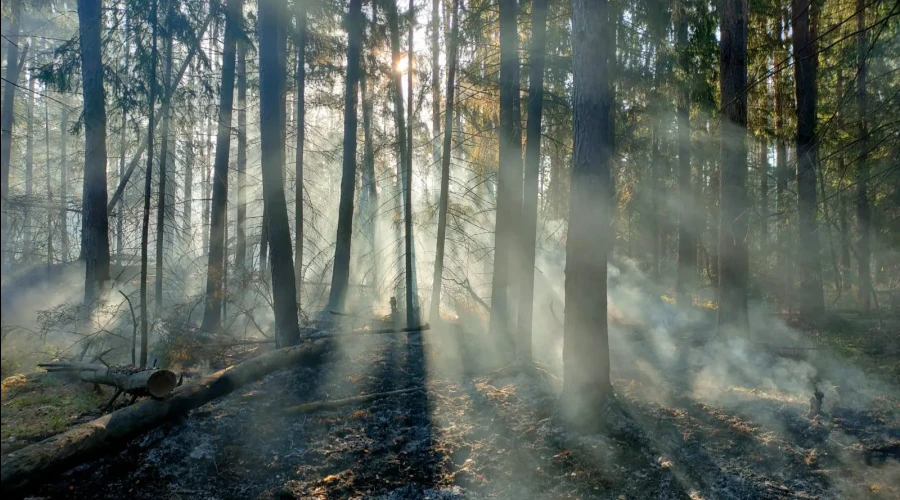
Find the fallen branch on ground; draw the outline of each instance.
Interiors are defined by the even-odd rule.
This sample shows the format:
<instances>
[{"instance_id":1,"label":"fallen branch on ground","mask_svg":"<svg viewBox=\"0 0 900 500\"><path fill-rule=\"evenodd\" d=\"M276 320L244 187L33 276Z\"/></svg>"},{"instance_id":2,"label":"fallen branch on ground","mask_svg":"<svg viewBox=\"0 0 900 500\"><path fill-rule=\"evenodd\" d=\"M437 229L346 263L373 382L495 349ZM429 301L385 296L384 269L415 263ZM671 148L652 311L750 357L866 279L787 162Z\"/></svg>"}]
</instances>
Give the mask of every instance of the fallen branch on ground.
<instances>
[{"instance_id":1,"label":"fallen branch on ground","mask_svg":"<svg viewBox=\"0 0 900 500\"><path fill-rule=\"evenodd\" d=\"M77 362L52 362L37 365L49 372L74 372L83 382L113 386L119 391L135 396L151 396L155 398L162 398L168 395L176 388L177 378L173 371L158 369L146 369L142 370L131 366L119 367L109 367L103 364L97 364Z\"/></svg>"},{"instance_id":2,"label":"fallen branch on ground","mask_svg":"<svg viewBox=\"0 0 900 500\"><path fill-rule=\"evenodd\" d=\"M119 410L9 454L3 460L0 487L4 493L20 490L56 471L60 471L84 461L95 455L111 451L112 446L119 445L166 422L187 414L191 410L197 408L242 386L260 379L274 371L294 364L313 365L320 363L329 349L329 343L320 341L276 350L212 374L195 383L184 386L162 401L148 400Z\"/></svg>"},{"instance_id":3,"label":"fallen branch on ground","mask_svg":"<svg viewBox=\"0 0 900 500\"><path fill-rule=\"evenodd\" d=\"M376 400L398 395L420 391L424 389L423 387L411 388L364 395L328 401L322 401L307 403L290 407L284 410L285 415L290 416L295 416L302 415L324 410L336 409L346 406L371 402Z\"/></svg>"}]
</instances>

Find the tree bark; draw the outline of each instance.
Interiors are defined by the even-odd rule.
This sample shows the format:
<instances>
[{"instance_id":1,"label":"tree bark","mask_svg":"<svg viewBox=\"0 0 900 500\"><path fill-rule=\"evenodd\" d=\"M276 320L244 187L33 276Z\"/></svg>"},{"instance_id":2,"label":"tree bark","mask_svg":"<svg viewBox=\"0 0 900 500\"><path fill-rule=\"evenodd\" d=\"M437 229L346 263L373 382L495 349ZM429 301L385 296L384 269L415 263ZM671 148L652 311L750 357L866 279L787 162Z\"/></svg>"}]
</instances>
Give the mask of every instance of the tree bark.
<instances>
[{"instance_id":1,"label":"tree bark","mask_svg":"<svg viewBox=\"0 0 900 500\"><path fill-rule=\"evenodd\" d=\"M442 284L442 277L446 236L447 216L449 201L449 184L452 147L452 130L454 107L454 94L455 76L458 56L459 26L458 14L460 0L454 0L453 5L451 30L447 58L448 72L446 89L445 118L443 141L443 155L441 159L441 171L437 236L430 315L431 320L436 322L440 321L440 303Z\"/></svg>"},{"instance_id":2,"label":"tree bark","mask_svg":"<svg viewBox=\"0 0 900 500\"><path fill-rule=\"evenodd\" d=\"M25 163L24 181L25 187L25 196L28 203L32 203L33 189L34 154L34 132L35 80L34 75L29 75L28 80L28 90L26 114L26 140ZM25 205L23 213L23 238L22 257L19 261L27 263L31 260L33 250L32 234L31 209L30 205Z\"/></svg>"},{"instance_id":3,"label":"tree bark","mask_svg":"<svg viewBox=\"0 0 900 500\"><path fill-rule=\"evenodd\" d=\"M347 18L348 34L347 67L344 102L344 136L341 190L339 206L335 255L328 309L340 311L344 308L349 280L349 271L351 248L353 205L356 180L357 124L357 103L360 63L362 28L361 0L350 0L349 12Z\"/></svg>"},{"instance_id":4,"label":"tree bark","mask_svg":"<svg viewBox=\"0 0 900 500\"><path fill-rule=\"evenodd\" d=\"M299 340L299 329L290 232L284 188L284 137L285 117L283 96L285 91L285 48L286 40L284 23L287 13L285 0L260 0L259 6L260 102L260 126L264 201L267 219L266 223L272 260L271 270L277 337L281 346L295 345Z\"/></svg>"},{"instance_id":5,"label":"tree bark","mask_svg":"<svg viewBox=\"0 0 900 500\"><path fill-rule=\"evenodd\" d=\"M747 81L747 0L721 3L720 83L723 120L721 132L720 217L719 221L718 326L720 331L729 327L745 332L748 327L747 294L749 275L749 261L747 243L749 216L747 190L747 151L746 138L747 116L747 97L745 92Z\"/></svg>"},{"instance_id":6,"label":"tree bark","mask_svg":"<svg viewBox=\"0 0 900 500\"><path fill-rule=\"evenodd\" d=\"M39 364L38 366L45 369L49 372L75 372L82 382L113 386L126 394L148 395L158 399L169 395L176 388L177 380L175 373L169 370L155 369L136 369L132 367L110 367L106 365L78 362L56 362Z\"/></svg>"},{"instance_id":7,"label":"tree bark","mask_svg":"<svg viewBox=\"0 0 900 500\"><path fill-rule=\"evenodd\" d=\"M93 304L99 296L99 289L109 278L110 259L109 254L106 159L106 115L103 82L103 68L101 60L102 0L78 0L80 46L84 103L85 152L82 215L83 215L82 244L86 265L84 304Z\"/></svg>"},{"instance_id":8,"label":"tree bark","mask_svg":"<svg viewBox=\"0 0 900 500\"><path fill-rule=\"evenodd\" d=\"M406 167L403 172L404 214L404 229L405 285L406 313L407 327L418 323L417 315L418 303L415 269L413 229L412 224L412 195L414 107L414 78L415 64L414 41L415 13L414 0L409 1L409 19L407 69L407 108L408 116L407 139L407 156Z\"/></svg>"},{"instance_id":9,"label":"tree bark","mask_svg":"<svg viewBox=\"0 0 900 500\"><path fill-rule=\"evenodd\" d=\"M787 222L791 204L787 192L790 175L787 162L787 149L785 139L785 109L789 102L785 95L781 72L777 70L774 74L775 119L774 124L776 147L776 202L777 210L780 215L776 234L778 251L776 268L784 280L781 292L783 304L791 304L792 284L791 275L788 271L791 265L789 261L790 235ZM786 53L784 49L783 30L783 20L780 14L776 19L776 61L785 60Z\"/></svg>"},{"instance_id":10,"label":"tree bark","mask_svg":"<svg viewBox=\"0 0 900 500\"><path fill-rule=\"evenodd\" d=\"M611 109L607 58L595 55L605 53L608 5L606 0L574 0L573 4L574 132L574 149L569 226L566 248L565 310L563 359L564 363L564 382L561 403L564 414L574 425L581 427L594 425L606 399L612 396L607 317L607 259L614 241L614 231L611 225L614 208L614 189L610 169L611 154L608 114Z\"/></svg>"},{"instance_id":11,"label":"tree bark","mask_svg":"<svg viewBox=\"0 0 900 500\"><path fill-rule=\"evenodd\" d=\"M2 110L0 114L0 169L0 186L2 186L2 206L0 210L2 214L2 226L0 230L0 267L6 268L7 263L8 235L8 208L9 178L13 130L15 123L14 116L15 96L22 66L19 60L20 26L18 18L21 14L17 13L16 17L9 25L7 39L7 57ZM27 53L27 45L23 52L22 57Z\"/></svg>"},{"instance_id":12,"label":"tree bark","mask_svg":"<svg viewBox=\"0 0 900 500\"><path fill-rule=\"evenodd\" d=\"M305 1L300 1L297 6L297 31L295 35L295 40L297 52L297 62L295 79L296 85L296 140L295 163L295 242L294 249L295 283L297 296L296 301L299 308L301 303L303 268L304 218L303 195L304 181L305 111L305 89L306 73L305 66L307 37L307 5Z\"/></svg>"},{"instance_id":13,"label":"tree bark","mask_svg":"<svg viewBox=\"0 0 900 500\"><path fill-rule=\"evenodd\" d=\"M173 37L171 31L174 12L174 0L168 0L165 28L166 45L165 52L165 65L163 87L163 105L164 113L162 117L160 155L158 163L159 175L159 182L158 186L155 252L156 256L155 267L155 298L154 303L157 316L162 316L163 300L163 268L166 246L166 218L169 211L169 202L167 192L170 120L171 116L172 74Z\"/></svg>"},{"instance_id":14,"label":"tree bark","mask_svg":"<svg viewBox=\"0 0 900 500\"><path fill-rule=\"evenodd\" d=\"M676 17L676 43L682 74L678 87L679 94L677 107L678 147L678 180L679 202L678 237L678 264L676 280L676 299L678 307L687 308L692 307L696 272L696 240L695 231L697 226L693 215L696 211L693 204L691 170L690 90L689 76L692 70L691 58L688 52L688 22L685 1L678 3Z\"/></svg>"},{"instance_id":15,"label":"tree bark","mask_svg":"<svg viewBox=\"0 0 900 500\"><path fill-rule=\"evenodd\" d=\"M242 41L237 44L237 100L238 104L237 153L237 202L235 264L242 268L247 267L246 215L247 208L246 191L247 143L247 115L246 111L247 103L246 43Z\"/></svg>"},{"instance_id":16,"label":"tree bark","mask_svg":"<svg viewBox=\"0 0 900 500\"><path fill-rule=\"evenodd\" d=\"M514 247L521 210L523 176L521 142L521 122L517 110L519 103L520 66L518 54L517 0L499 0L500 44L500 82L499 168L496 211L494 265L491 292L490 333L495 336L499 351L509 357L514 355L513 327L509 295L512 273L519 270L520 257Z\"/></svg>"},{"instance_id":17,"label":"tree bark","mask_svg":"<svg viewBox=\"0 0 900 500\"><path fill-rule=\"evenodd\" d=\"M372 257L372 269L371 282L373 286L373 297L377 297L377 290L381 278L379 258L377 254L378 250L376 226L376 217L378 204L377 185L375 173L375 156L373 130L374 99L371 87L368 83L368 70L373 68L364 63L360 76L360 91L362 102L362 106L364 137L364 148L362 178L362 191L360 197L361 211L363 219L363 232L366 237ZM375 42L374 30L377 25L377 4L373 2L372 7L372 33L368 40L370 45L369 50L375 52L374 42Z\"/></svg>"},{"instance_id":18,"label":"tree bark","mask_svg":"<svg viewBox=\"0 0 900 500\"><path fill-rule=\"evenodd\" d=\"M435 164L441 160L440 146L438 141L441 131L440 127L441 105L440 80L440 48L439 44L440 36L440 0L432 0L431 13L431 37L430 42L431 54L432 126L432 145L433 143L432 159Z\"/></svg>"},{"instance_id":19,"label":"tree bark","mask_svg":"<svg viewBox=\"0 0 900 500\"><path fill-rule=\"evenodd\" d=\"M798 251L799 268L801 279L798 304L801 321L810 321L821 318L825 308L821 271L820 252L816 211L817 207L816 165L817 161L816 128L816 44L811 24L811 0L792 0L793 44L796 61L794 65L797 103L797 173L799 246Z\"/></svg>"},{"instance_id":20,"label":"tree bark","mask_svg":"<svg viewBox=\"0 0 900 500\"><path fill-rule=\"evenodd\" d=\"M868 161L868 98L867 83L868 66L866 61L868 46L866 34L866 21L865 17L866 7L865 0L857 0L857 87L857 98L859 133L859 148L857 174L856 210L858 235L857 251L858 271L858 289L857 306L859 311L863 313L869 312L871 308L872 281L871 272L871 211L869 202L868 185L869 168Z\"/></svg>"},{"instance_id":21,"label":"tree bark","mask_svg":"<svg viewBox=\"0 0 900 500\"><path fill-rule=\"evenodd\" d=\"M293 365L314 366L324 361L330 345L327 341L318 341L298 346L279 349L217 372L193 384L184 386L164 401L148 400L129 406L26 447L4 457L0 482L3 492L21 491L51 474L57 473L124 444L130 440L166 422L170 422L196 408L257 380L276 370Z\"/></svg>"},{"instance_id":22,"label":"tree bark","mask_svg":"<svg viewBox=\"0 0 900 500\"><path fill-rule=\"evenodd\" d=\"M68 262L70 252L69 245L68 222L67 211L68 189L68 146L68 107L62 106L60 112L60 188L59 192L60 198L60 217L61 239L61 262Z\"/></svg>"},{"instance_id":23,"label":"tree bark","mask_svg":"<svg viewBox=\"0 0 900 500\"><path fill-rule=\"evenodd\" d=\"M145 176L144 194L142 218L140 292L141 303L140 307L141 321L141 346L139 362L139 367L144 368L147 363L149 329L148 284L149 223L152 188L152 169L153 165L156 89L157 85L156 78L158 58L158 6L159 0L153 0L151 19L152 33L151 61L147 139L147 162Z\"/></svg>"},{"instance_id":24,"label":"tree bark","mask_svg":"<svg viewBox=\"0 0 900 500\"><path fill-rule=\"evenodd\" d=\"M532 339L535 268L538 204L538 187L540 174L542 121L544 86L544 72L546 45L547 0L534 0L532 4L532 19L530 57L529 92L526 141L521 238L520 247L523 253L519 287L516 350L517 359L521 362L532 362Z\"/></svg>"},{"instance_id":25,"label":"tree bark","mask_svg":"<svg viewBox=\"0 0 900 500\"><path fill-rule=\"evenodd\" d=\"M121 263L123 259L124 243L124 218L125 202L124 192L115 210L117 214L116 223L116 252L117 260ZM125 178L125 161L127 130L127 106L122 106L119 148L118 177L119 183ZM126 16L123 41L125 54L125 67L130 68L130 55L131 18ZM108 212L113 211L108 207Z\"/></svg>"},{"instance_id":26,"label":"tree bark","mask_svg":"<svg viewBox=\"0 0 900 500\"><path fill-rule=\"evenodd\" d=\"M222 80L221 84L215 158L212 188L211 220L209 234L210 247L209 251L204 316L201 328L208 332L217 332L221 330L222 306L225 292L224 283L226 253L225 249L226 241L225 237L228 188L228 172L230 153L233 101L234 96L236 43L242 28L242 0L227 0L225 35L223 45Z\"/></svg>"}]
</instances>

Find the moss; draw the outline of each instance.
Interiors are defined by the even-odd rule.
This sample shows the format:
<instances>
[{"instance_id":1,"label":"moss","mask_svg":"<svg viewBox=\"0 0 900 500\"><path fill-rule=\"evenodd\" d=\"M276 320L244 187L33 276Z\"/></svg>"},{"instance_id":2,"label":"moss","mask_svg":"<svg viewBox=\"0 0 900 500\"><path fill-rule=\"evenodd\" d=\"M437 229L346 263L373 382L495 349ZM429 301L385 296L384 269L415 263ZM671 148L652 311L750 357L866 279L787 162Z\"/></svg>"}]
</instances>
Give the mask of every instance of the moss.
<instances>
[{"instance_id":1,"label":"moss","mask_svg":"<svg viewBox=\"0 0 900 500\"><path fill-rule=\"evenodd\" d=\"M0 439L7 440L12 437L18 440L30 441L61 432L73 425L83 416L96 416L111 394L109 389L95 390L91 384L69 381L59 377L51 377L43 373L27 375L16 375L2 381L2 409L3 417L0 426Z\"/></svg>"}]
</instances>

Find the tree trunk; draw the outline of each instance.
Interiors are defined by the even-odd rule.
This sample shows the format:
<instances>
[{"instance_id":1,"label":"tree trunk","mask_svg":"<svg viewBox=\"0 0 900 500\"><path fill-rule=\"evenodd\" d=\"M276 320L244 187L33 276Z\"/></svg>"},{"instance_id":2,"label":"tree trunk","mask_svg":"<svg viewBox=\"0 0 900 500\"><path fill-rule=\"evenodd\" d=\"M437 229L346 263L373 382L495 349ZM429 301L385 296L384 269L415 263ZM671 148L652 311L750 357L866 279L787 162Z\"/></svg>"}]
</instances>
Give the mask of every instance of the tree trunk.
<instances>
[{"instance_id":1,"label":"tree trunk","mask_svg":"<svg viewBox=\"0 0 900 500\"><path fill-rule=\"evenodd\" d=\"M838 186L841 195L838 197L841 264L842 283L846 285L850 283L851 251L850 246L851 236L848 217L848 208L851 203L851 197L844 192L844 182L847 177L847 168L843 154L839 153L838 160L838 171L841 181ZM842 100L845 98L844 91L844 81L842 68L837 68L837 86L836 91L838 98ZM839 109L836 113L837 130L844 130L844 125L843 114Z\"/></svg>"},{"instance_id":2,"label":"tree trunk","mask_svg":"<svg viewBox=\"0 0 900 500\"><path fill-rule=\"evenodd\" d=\"M115 210L117 214L116 223L116 251L117 261L122 262L124 249L124 218L125 202L124 192ZM127 130L127 106L122 106L118 170L118 179L120 183L125 178L125 161ZM131 18L126 16L124 35L125 67L130 69L130 49L129 44L131 33L130 24Z\"/></svg>"},{"instance_id":3,"label":"tree trunk","mask_svg":"<svg viewBox=\"0 0 900 500\"><path fill-rule=\"evenodd\" d=\"M858 158L856 203L858 235L857 253L858 269L858 310L863 313L870 312L870 302L872 291L872 282L870 265L871 259L871 213L869 201L868 186L869 167L868 162L868 103L867 80L868 66L866 61L868 46L866 35L866 21L865 17L866 7L865 0L857 0L857 98L859 133L859 153Z\"/></svg>"},{"instance_id":4,"label":"tree trunk","mask_svg":"<svg viewBox=\"0 0 900 500\"><path fill-rule=\"evenodd\" d=\"M283 47L286 43L284 20L287 14L285 0L260 0L259 5L260 108L260 126L264 204L267 218L268 239L271 244L271 266L275 319L279 344L283 346L294 345L299 341L299 329L290 232L284 188L284 152L283 139L285 123L284 101L282 97L285 91L285 51Z\"/></svg>"},{"instance_id":5,"label":"tree trunk","mask_svg":"<svg viewBox=\"0 0 900 500\"><path fill-rule=\"evenodd\" d=\"M344 133L342 174L334 264L328 308L330 310L340 311L344 308L349 280L349 271L351 248L353 205L356 180L357 122L357 105L362 29L361 0L350 0L349 12L347 18L348 34L347 67L344 102Z\"/></svg>"},{"instance_id":6,"label":"tree trunk","mask_svg":"<svg viewBox=\"0 0 900 500\"><path fill-rule=\"evenodd\" d=\"M83 218L82 243L86 266L84 303L93 304L98 297L100 286L109 279L109 252L107 200L106 149L106 118L102 63L101 32L103 28L101 0L78 0L80 44L84 105L85 152L82 214Z\"/></svg>"},{"instance_id":7,"label":"tree trunk","mask_svg":"<svg viewBox=\"0 0 900 500\"><path fill-rule=\"evenodd\" d=\"M68 107L62 106L60 110L60 129L61 133L60 142L60 217L61 239L61 262L68 262L70 252L69 243L67 207L68 191L68 154L67 150L68 136Z\"/></svg>"},{"instance_id":8,"label":"tree trunk","mask_svg":"<svg viewBox=\"0 0 900 500\"><path fill-rule=\"evenodd\" d=\"M364 64L360 76L360 92L362 100L362 106L364 137L364 154L363 161L361 203L360 209L363 217L363 232L366 237L372 257L372 272L371 279L373 298L377 296L377 289L381 278L378 251L376 225L376 217L378 204L377 189L377 183L375 173L375 156L373 130L374 98L372 94L372 89L368 84L368 77L367 70L372 69L369 64ZM377 24L377 12L376 3L372 4L372 20L371 24L373 32ZM375 52L374 43L375 39L374 32L368 40L370 44L369 51Z\"/></svg>"},{"instance_id":9,"label":"tree trunk","mask_svg":"<svg viewBox=\"0 0 900 500\"><path fill-rule=\"evenodd\" d=\"M721 152L719 242L718 324L720 331L730 326L742 332L748 328L747 295L749 276L749 261L747 243L749 216L747 193L747 152L746 137L747 115L747 97L745 92L747 81L747 0L721 3L720 79L724 118L721 129Z\"/></svg>"},{"instance_id":10,"label":"tree trunk","mask_svg":"<svg viewBox=\"0 0 900 500\"><path fill-rule=\"evenodd\" d=\"M235 259L236 265L242 268L247 267L246 217L247 205L246 195L247 139L247 115L246 111L247 103L246 47L246 42L240 41L237 45L237 88L238 115L237 140L237 203Z\"/></svg>"},{"instance_id":11,"label":"tree trunk","mask_svg":"<svg viewBox=\"0 0 900 500\"><path fill-rule=\"evenodd\" d=\"M794 65L797 103L797 156L798 226L798 257L801 280L798 304L801 321L809 321L821 318L825 308L821 271L820 252L816 211L817 207L816 165L817 161L816 127L816 41L811 25L811 0L792 0L793 34L793 48L797 59Z\"/></svg>"},{"instance_id":12,"label":"tree trunk","mask_svg":"<svg viewBox=\"0 0 900 500\"><path fill-rule=\"evenodd\" d=\"M406 126L406 119L403 100L401 75L399 69L399 63L402 56L400 50L400 35L398 23L398 13L396 0L388 0L388 19L392 57L391 81L394 106L394 116L397 132L398 156L398 197L403 191L403 178L407 169L406 162L409 157L407 153L408 149ZM402 238L397 225L398 242ZM398 254L402 253L398 246ZM400 266L398 261L398 270Z\"/></svg>"},{"instance_id":13,"label":"tree trunk","mask_svg":"<svg viewBox=\"0 0 900 500\"><path fill-rule=\"evenodd\" d=\"M0 230L0 267L6 268L7 263L8 229L8 208L9 178L13 130L15 123L14 116L15 96L22 66L20 62L19 45L20 41L19 32L19 21L20 13L9 25L7 39L7 57L2 110L0 114L0 169L0 186L2 186L2 206L0 210L2 214L2 226ZM27 47L22 52L22 63L27 52Z\"/></svg>"},{"instance_id":14,"label":"tree trunk","mask_svg":"<svg viewBox=\"0 0 900 500\"><path fill-rule=\"evenodd\" d=\"M406 314L407 326L410 327L418 323L417 314L418 305L414 255L414 245L412 221L412 186L414 110L414 78L415 64L414 41L415 13L414 0L409 1L409 22L407 68L408 85L407 100L408 123L407 132L407 159L403 177L404 209L405 282Z\"/></svg>"},{"instance_id":15,"label":"tree trunk","mask_svg":"<svg viewBox=\"0 0 900 500\"><path fill-rule=\"evenodd\" d=\"M47 226L47 258L46 260L48 272L48 278L50 278L50 267L53 262L53 212L50 208L53 204L51 181L50 138L49 105L49 100L45 95L44 99L45 117L45 137L44 141L45 147L45 159L46 163L45 176L45 181L47 201L46 228Z\"/></svg>"},{"instance_id":16,"label":"tree trunk","mask_svg":"<svg viewBox=\"0 0 900 500\"><path fill-rule=\"evenodd\" d=\"M165 111L162 116L161 141L159 161L159 183L158 188L156 229L157 233L155 245L156 254L155 271L155 309L157 316L162 316L163 300L163 268L166 246L165 220L169 209L169 202L167 192L168 168L167 170L170 122L171 114L173 37L171 33L174 10L174 0L168 0L166 19L166 40L165 69L163 85L163 107Z\"/></svg>"},{"instance_id":17,"label":"tree trunk","mask_svg":"<svg viewBox=\"0 0 900 500\"><path fill-rule=\"evenodd\" d=\"M2 464L2 490L7 493L22 490L49 476L63 471L102 453L108 453L111 448L123 445L132 439L166 422L172 422L192 410L248 384L261 379L273 371L290 366L315 366L324 360L330 344L326 341L318 341L304 345L279 349L217 372L193 384L187 385L174 392L172 396L162 401L148 400L124 408L21 449L5 457Z\"/></svg>"},{"instance_id":18,"label":"tree trunk","mask_svg":"<svg viewBox=\"0 0 900 500\"><path fill-rule=\"evenodd\" d=\"M441 160L440 149L438 139L441 132L440 126L441 106L440 83L440 63L439 59L440 53L440 0L432 0L431 23L431 51L432 89L432 138L433 150L432 159L435 164Z\"/></svg>"},{"instance_id":19,"label":"tree trunk","mask_svg":"<svg viewBox=\"0 0 900 500\"><path fill-rule=\"evenodd\" d=\"M140 292L141 304L140 308L141 322L141 345L139 367L144 368L147 364L149 329L148 284L149 221L152 190L152 174L154 146L155 111L156 91L156 79L158 59L158 6L159 0L153 0L151 19L152 25L151 70L148 111L147 148L147 162L145 176L144 194L142 218Z\"/></svg>"},{"instance_id":20,"label":"tree trunk","mask_svg":"<svg viewBox=\"0 0 900 500\"><path fill-rule=\"evenodd\" d=\"M441 171L438 222L436 247L431 304L430 319L435 322L440 321L440 303L442 284L442 277L446 236L447 216L449 201L449 184L452 147L452 132L453 126L455 73L457 64L459 23L458 16L460 0L454 0L453 5L451 30L447 57L448 73L446 90L445 117L443 140L443 155L441 159ZM536 0L540 2L545 0Z\"/></svg>"},{"instance_id":21,"label":"tree trunk","mask_svg":"<svg viewBox=\"0 0 900 500\"><path fill-rule=\"evenodd\" d=\"M162 398L169 395L176 387L177 378L174 372L168 370L154 369L136 369L132 367L110 367L106 365L78 362L73 363L65 362L41 363L37 365L51 373L62 372L74 372L82 382L112 386L128 394L147 395L156 398Z\"/></svg>"},{"instance_id":22,"label":"tree trunk","mask_svg":"<svg viewBox=\"0 0 900 500\"><path fill-rule=\"evenodd\" d=\"M608 4L606 0L575 0L573 4L574 128L574 152L571 185L570 221L566 249L565 311L564 330L564 381L561 405L568 420L578 427L596 424L605 400L612 396L607 317L607 259L614 241L614 231L611 225L615 207L610 165L611 154L608 114L611 110L607 58L595 55L605 53Z\"/></svg>"},{"instance_id":23,"label":"tree trunk","mask_svg":"<svg viewBox=\"0 0 900 500\"><path fill-rule=\"evenodd\" d=\"M783 304L791 304L792 282L788 271L791 266L789 257L790 235L787 222L791 204L788 196L787 189L790 176L787 161L787 151L785 139L785 108L790 104L785 96L784 87L780 71L776 71L774 75L775 113L775 120L774 125L776 145L776 206L779 214L777 232L777 262L776 269L784 278L783 288L781 292ZM786 58L786 53L783 49L783 22L780 14L776 20L776 60L780 61Z\"/></svg>"},{"instance_id":24,"label":"tree trunk","mask_svg":"<svg viewBox=\"0 0 900 500\"><path fill-rule=\"evenodd\" d=\"M692 307L693 299L692 290L695 284L696 250L697 245L695 233L697 225L693 215L696 211L693 204L691 170L690 92L689 76L692 70L691 58L688 52L688 22L685 1L679 2L676 23L676 40L679 63L683 72L678 89L679 93L677 108L678 144L678 176L679 202L678 239L678 264L676 280L676 299L678 307L687 308Z\"/></svg>"},{"instance_id":25,"label":"tree trunk","mask_svg":"<svg viewBox=\"0 0 900 500\"><path fill-rule=\"evenodd\" d=\"M28 91L26 117L26 140L25 163L24 181L25 185L25 198L28 202L23 208L23 238L22 257L20 261L26 263L31 260L31 256L33 252L31 210L33 191L34 147L34 130L35 80L34 75L28 75Z\"/></svg>"},{"instance_id":26,"label":"tree trunk","mask_svg":"<svg viewBox=\"0 0 900 500\"><path fill-rule=\"evenodd\" d=\"M196 146L194 132L194 128L192 125L188 127L185 158L183 196L184 200L184 210L182 224L182 231L183 245L185 250L189 255L193 255L194 250L193 227L193 199L194 177L194 170L196 163Z\"/></svg>"},{"instance_id":27,"label":"tree trunk","mask_svg":"<svg viewBox=\"0 0 900 500\"><path fill-rule=\"evenodd\" d=\"M236 44L242 28L242 0L227 0L225 35L223 45L222 76L219 107L215 160L212 187L212 206L209 239L210 245L209 249L204 318L201 328L208 332L217 332L221 330L222 306L225 292L224 282L226 254L225 250L226 240L225 236L228 187L228 172L230 152L233 102L234 92Z\"/></svg>"},{"instance_id":28,"label":"tree trunk","mask_svg":"<svg viewBox=\"0 0 900 500\"><path fill-rule=\"evenodd\" d=\"M769 227L768 223L769 215L769 195L768 197L769 185L768 138L765 132L760 137L759 141L760 195L760 246L765 252L768 247L769 239Z\"/></svg>"},{"instance_id":29,"label":"tree trunk","mask_svg":"<svg viewBox=\"0 0 900 500\"><path fill-rule=\"evenodd\" d=\"M491 294L490 333L495 336L498 347L504 356L514 356L514 344L511 336L513 328L510 303L508 295L512 273L519 270L519 255L515 248L516 228L521 212L523 172L522 168L521 125L517 111L519 96L520 73L518 51L517 0L499 0L500 44L500 82L499 168L496 211L494 265Z\"/></svg>"},{"instance_id":30,"label":"tree trunk","mask_svg":"<svg viewBox=\"0 0 900 500\"><path fill-rule=\"evenodd\" d=\"M295 242L294 249L295 283L297 296L296 301L299 308L301 303L303 268L304 218L303 196L305 123L305 86L306 74L305 67L307 36L307 2L299 2L297 6L297 30L296 35L297 63L295 79L296 85L296 140L295 163Z\"/></svg>"},{"instance_id":31,"label":"tree trunk","mask_svg":"<svg viewBox=\"0 0 900 500\"><path fill-rule=\"evenodd\" d=\"M540 173L542 120L544 85L544 70L546 46L547 0L534 0L532 4L532 26L530 56L529 92L526 141L521 238L520 247L523 254L519 287L516 350L519 362L532 362L532 338L534 290L538 203L538 188Z\"/></svg>"}]
</instances>

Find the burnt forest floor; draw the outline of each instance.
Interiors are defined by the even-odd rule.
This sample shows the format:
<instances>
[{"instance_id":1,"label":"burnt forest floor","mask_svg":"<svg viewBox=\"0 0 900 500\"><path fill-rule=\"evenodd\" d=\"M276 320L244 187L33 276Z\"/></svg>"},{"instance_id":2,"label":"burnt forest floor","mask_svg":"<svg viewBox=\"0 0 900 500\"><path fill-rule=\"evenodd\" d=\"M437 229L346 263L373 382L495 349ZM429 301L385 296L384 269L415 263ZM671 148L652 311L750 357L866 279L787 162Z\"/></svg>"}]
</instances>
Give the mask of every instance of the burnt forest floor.
<instances>
[{"instance_id":1,"label":"burnt forest floor","mask_svg":"<svg viewBox=\"0 0 900 500\"><path fill-rule=\"evenodd\" d=\"M823 413L809 417L806 395L738 385L718 388L727 404L696 397L698 386L679 383L653 383L628 370L614 369L617 404L605 409L609 432L583 437L564 431L554 413L559 381L543 371L467 376L466 355L457 355L453 363L440 362L449 348L436 334L373 338L343 344L323 366L284 370L191 412L186 419L160 427L110 454L55 477L31 493L33 498L187 499L376 498L390 499L535 498L669 499L900 498L900 400L894 389L879 388L862 403L827 393ZM288 418L282 410L290 405L421 386L427 390L399 395L364 404Z\"/></svg>"}]
</instances>

